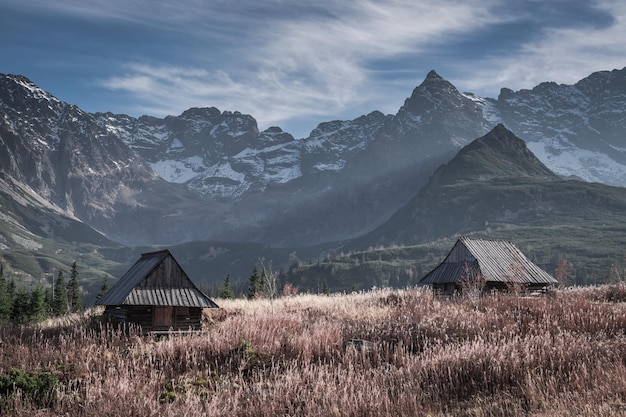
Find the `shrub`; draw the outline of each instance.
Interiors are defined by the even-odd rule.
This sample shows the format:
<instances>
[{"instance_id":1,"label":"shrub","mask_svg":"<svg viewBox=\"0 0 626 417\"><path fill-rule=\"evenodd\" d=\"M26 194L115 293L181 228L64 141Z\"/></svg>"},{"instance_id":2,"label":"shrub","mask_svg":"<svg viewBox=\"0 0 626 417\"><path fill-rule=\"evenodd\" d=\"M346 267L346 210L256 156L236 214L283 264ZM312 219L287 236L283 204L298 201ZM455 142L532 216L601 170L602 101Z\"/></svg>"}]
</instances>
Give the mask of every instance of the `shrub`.
<instances>
[{"instance_id":1,"label":"shrub","mask_svg":"<svg viewBox=\"0 0 626 417\"><path fill-rule=\"evenodd\" d=\"M605 291L603 291L603 297L601 297L601 301L614 302L622 302L626 301L626 285L622 284L614 284L605 286Z\"/></svg>"},{"instance_id":2,"label":"shrub","mask_svg":"<svg viewBox=\"0 0 626 417\"><path fill-rule=\"evenodd\" d=\"M240 339L236 349L236 351L241 352L244 356L245 358L250 359L256 359L257 357L257 353L250 342L242 338L243 339Z\"/></svg>"},{"instance_id":3,"label":"shrub","mask_svg":"<svg viewBox=\"0 0 626 417\"><path fill-rule=\"evenodd\" d=\"M53 403L55 389L58 384L58 380L56 376L49 372L27 372L17 369L11 369L7 375L0 375L0 393L5 401L12 396L18 391L20 391L23 399L30 400L40 406L45 406Z\"/></svg>"}]
</instances>

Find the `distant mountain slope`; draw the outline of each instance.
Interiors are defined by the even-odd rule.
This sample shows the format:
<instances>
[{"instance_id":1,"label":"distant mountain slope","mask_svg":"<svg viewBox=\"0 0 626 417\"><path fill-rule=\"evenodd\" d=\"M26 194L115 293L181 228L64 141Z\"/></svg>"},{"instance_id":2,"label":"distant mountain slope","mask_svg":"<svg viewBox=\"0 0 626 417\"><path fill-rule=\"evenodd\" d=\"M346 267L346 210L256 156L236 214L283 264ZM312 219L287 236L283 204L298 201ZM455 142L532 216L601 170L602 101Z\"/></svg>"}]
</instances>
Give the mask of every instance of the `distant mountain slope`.
<instances>
[{"instance_id":1,"label":"distant mountain slope","mask_svg":"<svg viewBox=\"0 0 626 417\"><path fill-rule=\"evenodd\" d=\"M101 245L115 246L116 244L108 239L100 233L74 218L68 217L57 207L50 205L31 189L9 179L3 178L0 174L0 205L1 209L0 220L3 225L0 237L1 247L6 250L14 245L20 245L26 249L40 247L42 246L38 239L50 239L62 243L85 243ZM31 245L21 245L27 241L32 241Z\"/></svg>"},{"instance_id":2,"label":"distant mountain slope","mask_svg":"<svg viewBox=\"0 0 626 417\"><path fill-rule=\"evenodd\" d=\"M512 235L515 228L538 227L551 228L561 226L584 227L590 224L617 224L626 221L626 189L594 183L562 179L550 171L529 151L524 142L503 126L499 125L486 135L466 146L449 162L439 167L418 195L380 227L369 234L352 242L351 248L365 248L380 245L402 244L406 245L424 243L470 233L509 230Z\"/></svg>"}]
</instances>

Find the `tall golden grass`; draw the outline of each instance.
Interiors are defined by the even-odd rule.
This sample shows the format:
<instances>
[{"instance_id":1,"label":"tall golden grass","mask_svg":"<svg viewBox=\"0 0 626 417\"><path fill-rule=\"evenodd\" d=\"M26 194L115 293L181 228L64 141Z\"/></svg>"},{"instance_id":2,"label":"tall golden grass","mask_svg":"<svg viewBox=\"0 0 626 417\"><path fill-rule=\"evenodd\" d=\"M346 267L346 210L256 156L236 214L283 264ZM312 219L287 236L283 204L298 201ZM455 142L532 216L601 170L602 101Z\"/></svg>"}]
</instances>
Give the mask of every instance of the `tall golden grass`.
<instances>
[{"instance_id":1,"label":"tall golden grass","mask_svg":"<svg viewBox=\"0 0 626 417\"><path fill-rule=\"evenodd\" d=\"M381 290L359 294L331 296L304 295L274 300L217 300L222 309L207 312L204 332L189 335L175 334L159 338L142 336L139 328L117 329L95 320L100 310L34 327L0 329L0 373L6 374L12 368L52 372L60 379L54 401L45 405L30 403L17 392L1 400L1 414L19 416L185 416L214 415L239 416L572 416L626 416L626 290L622 285L562 290L550 296L527 298L499 294L482 298L477 305L467 300L440 300L426 290ZM343 343L351 339L363 339L373 343L362 350Z\"/></svg>"}]
</instances>

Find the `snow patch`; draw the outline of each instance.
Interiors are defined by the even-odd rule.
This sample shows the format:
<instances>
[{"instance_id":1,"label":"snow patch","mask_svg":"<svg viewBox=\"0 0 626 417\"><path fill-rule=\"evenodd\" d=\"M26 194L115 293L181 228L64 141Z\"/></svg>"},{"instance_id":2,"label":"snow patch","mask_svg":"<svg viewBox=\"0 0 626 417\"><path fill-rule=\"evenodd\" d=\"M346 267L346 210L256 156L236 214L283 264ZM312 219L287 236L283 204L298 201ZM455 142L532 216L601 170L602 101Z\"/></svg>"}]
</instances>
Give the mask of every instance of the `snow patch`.
<instances>
[{"instance_id":1,"label":"snow patch","mask_svg":"<svg viewBox=\"0 0 626 417\"><path fill-rule=\"evenodd\" d=\"M160 141L162 141L168 138L169 135L167 131L163 130L161 131L155 131L151 132L152 136ZM163 129L165 128L163 127L162 127Z\"/></svg>"},{"instance_id":2,"label":"snow patch","mask_svg":"<svg viewBox=\"0 0 626 417\"><path fill-rule=\"evenodd\" d=\"M26 89L31 93L34 98L38 100L43 99L52 102L57 103L61 103L61 101L35 85L31 83L29 83L24 80L20 78L13 78L14 82L19 85Z\"/></svg>"},{"instance_id":3,"label":"snow patch","mask_svg":"<svg viewBox=\"0 0 626 417\"><path fill-rule=\"evenodd\" d=\"M340 171L344 168L346 161L344 160L339 160L334 163L319 163L314 165L314 168L320 171Z\"/></svg>"},{"instance_id":4,"label":"snow patch","mask_svg":"<svg viewBox=\"0 0 626 417\"><path fill-rule=\"evenodd\" d=\"M173 150L173 149L177 149L184 148L184 147L182 143L179 139L174 139L170 145L170 147L169 148ZM163 133L162 138L164 138L167 136L164 134Z\"/></svg>"},{"instance_id":5,"label":"snow patch","mask_svg":"<svg viewBox=\"0 0 626 417\"><path fill-rule=\"evenodd\" d=\"M302 176L302 173L299 166L295 165L293 166L283 167L272 170L266 174L266 179L273 182L280 183L284 183ZM274 173L271 172L274 171Z\"/></svg>"},{"instance_id":6,"label":"snow patch","mask_svg":"<svg viewBox=\"0 0 626 417\"><path fill-rule=\"evenodd\" d=\"M466 93L461 93L461 97L462 96L466 98L479 104L485 104L487 100L474 94L473 93L465 92Z\"/></svg>"},{"instance_id":7,"label":"snow patch","mask_svg":"<svg viewBox=\"0 0 626 417\"><path fill-rule=\"evenodd\" d=\"M589 182L601 182L606 184L617 185L626 183L626 166L615 161L605 154L573 147L564 146L565 144L553 138L540 142L528 142L527 145L531 152L549 168L556 173L563 176L575 176Z\"/></svg>"},{"instance_id":8,"label":"snow patch","mask_svg":"<svg viewBox=\"0 0 626 417\"><path fill-rule=\"evenodd\" d=\"M205 176L216 177L227 178L240 183L246 179L244 174L234 170L229 162L220 162L207 169Z\"/></svg>"},{"instance_id":9,"label":"snow patch","mask_svg":"<svg viewBox=\"0 0 626 417\"><path fill-rule=\"evenodd\" d=\"M256 156L259 152L259 150L252 149L248 147L243 150L237 154L232 157L235 159L244 159Z\"/></svg>"},{"instance_id":10,"label":"snow patch","mask_svg":"<svg viewBox=\"0 0 626 417\"><path fill-rule=\"evenodd\" d=\"M501 113L493 101L485 100L482 109L483 114L483 118L491 124L495 125L496 124L501 123L502 119Z\"/></svg>"},{"instance_id":11,"label":"snow patch","mask_svg":"<svg viewBox=\"0 0 626 417\"><path fill-rule=\"evenodd\" d=\"M203 161L201 157L197 156L193 156L179 161L175 160L165 160L156 162L151 164L152 169L162 178L168 182L177 183L184 183L196 177L203 166Z\"/></svg>"}]
</instances>

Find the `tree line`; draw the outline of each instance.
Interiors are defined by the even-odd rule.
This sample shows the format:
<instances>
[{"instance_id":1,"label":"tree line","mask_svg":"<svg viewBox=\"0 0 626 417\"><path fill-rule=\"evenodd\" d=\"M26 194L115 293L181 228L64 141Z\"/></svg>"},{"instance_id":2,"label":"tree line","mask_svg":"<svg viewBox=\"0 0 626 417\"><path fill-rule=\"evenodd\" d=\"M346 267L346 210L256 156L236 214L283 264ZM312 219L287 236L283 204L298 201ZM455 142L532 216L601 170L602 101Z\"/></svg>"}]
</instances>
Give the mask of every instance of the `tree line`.
<instances>
[{"instance_id":1,"label":"tree line","mask_svg":"<svg viewBox=\"0 0 626 417\"><path fill-rule=\"evenodd\" d=\"M13 278L7 279L4 272L4 267L0 263L0 324L25 324L41 322L51 317L60 316L70 313L82 311L84 307L82 293L78 281L78 270L77 263L73 261L70 272L70 277L67 283L63 270L59 270L52 286L44 289L40 284L31 289L17 286Z\"/></svg>"},{"instance_id":2,"label":"tree line","mask_svg":"<svg viewBox=\"0 0 626 417\"><path fill-rule=\"evenodd\" d=\"M290 296L298 294L298 289L293 285L285 281L285 275L281 269L279 272L273 270L271 261L267 262L264 258L260 258L254 267L250 276L247 282L233 282L230 274L227 274L221 287L221 291L216 289L210 290L210 293L224 299L243 298L253 299L262 298L268 298L272 300L281 296Z\"/></svg>"}]
</instances>

